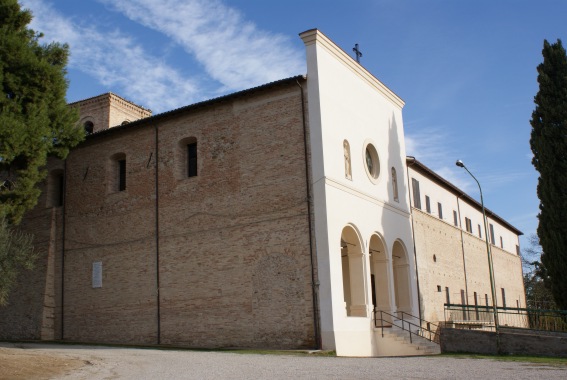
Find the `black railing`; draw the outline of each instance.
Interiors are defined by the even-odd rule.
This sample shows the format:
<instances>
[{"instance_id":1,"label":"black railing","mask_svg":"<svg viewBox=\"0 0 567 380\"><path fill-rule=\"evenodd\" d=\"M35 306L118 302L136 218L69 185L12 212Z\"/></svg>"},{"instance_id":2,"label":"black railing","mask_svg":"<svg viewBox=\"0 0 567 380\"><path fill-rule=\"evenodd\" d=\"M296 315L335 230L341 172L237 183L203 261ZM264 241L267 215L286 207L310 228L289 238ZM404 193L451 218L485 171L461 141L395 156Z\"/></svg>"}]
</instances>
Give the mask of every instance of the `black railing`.
<instances>
[{"instance_id":1,"label":"black railing","mask_svg":"<svg viewBox=\"0 0 567 380\"><path fill-rule=\"evenodd\" d=\"M535 330L559 332L567 332L567 310L561 310L532 309L524 308L515 308L497 307L496 312L498 316L498 321L499 327L504 327ZM490 306L464 305L452 304L445 304L445 325L459 327L485 329L495 329L494 318L494 308Z\"/></svg>"},{"instance_id":2,"label":"black railing","mask_svg":"<svg viewBox=\"0 0 567 380\"><path fill-rule=\"evenodd\" d=\"M389 328L394 326L408 332L410 341L410 343L413 343L412 335L415 335L435 343L439 343L438 329L437 325L405 312L401 311L397 312L395 315L385 311L374 309L375 328L381 328L382 337L384 337L384 328ZM419 320L419 324L415 323Z\"/></svg>"}]
</instances>

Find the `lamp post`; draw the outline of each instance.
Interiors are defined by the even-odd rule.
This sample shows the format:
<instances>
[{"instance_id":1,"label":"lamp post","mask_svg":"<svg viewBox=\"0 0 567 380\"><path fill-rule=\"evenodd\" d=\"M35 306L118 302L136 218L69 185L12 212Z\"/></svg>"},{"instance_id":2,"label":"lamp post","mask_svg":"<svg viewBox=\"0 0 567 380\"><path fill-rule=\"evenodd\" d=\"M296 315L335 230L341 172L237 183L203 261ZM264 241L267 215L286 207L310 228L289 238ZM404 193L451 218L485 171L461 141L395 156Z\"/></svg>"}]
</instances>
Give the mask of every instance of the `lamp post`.
<instances>
[{"instance_id":1,"label":"lamp post","mask_svg":"<svg viewBox=\"0 0 567 380\"><path fill-rule=\"evenodd\" d=\"M465 169L469 174L476 182L479 188L481 204L484 222L485 234L485 238L488 260L490 278L492 298L494 319L495 325L495 330L498 331L498 317L496 301L496 296L493 266L490 244L488 240L488 227L486 214L484 206L482 191L481 186L479 182L475 176L471 173L461 160L457 160L456 163L457 166Z\"/></svg>"}]
</instances>

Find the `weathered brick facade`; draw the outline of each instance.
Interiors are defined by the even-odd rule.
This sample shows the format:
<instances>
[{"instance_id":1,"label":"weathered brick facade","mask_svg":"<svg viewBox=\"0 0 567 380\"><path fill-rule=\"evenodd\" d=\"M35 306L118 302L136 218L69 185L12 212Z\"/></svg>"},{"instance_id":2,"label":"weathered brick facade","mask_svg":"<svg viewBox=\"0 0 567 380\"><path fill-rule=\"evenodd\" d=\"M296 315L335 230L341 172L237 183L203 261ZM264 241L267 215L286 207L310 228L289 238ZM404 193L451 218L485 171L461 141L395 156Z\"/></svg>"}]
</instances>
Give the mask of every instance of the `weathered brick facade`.
<instances>
[{"instance_id":1,"label":"weathered brick facade","mask_svg":"<svg viewBox=\"0 0 567 380\"><path fill-rule=\"evenodd\" d=\"M188 107L94 134L71 153L65 163L53 161L48 169L65 169L66 189L64 207L50 207L45 193L22 227L34 233L41 260L33 274L21 273L31 279L13 294L9 307L0 311L0 337L4 339L62 339L72 341L139 344L169 344L196 347L260 347L291 348L315 346L314 313L306 173L303 107L298 77L241 93ZM198 142L198 176L187 177L185 148L188 140ZM126 190L117 192L115 157L126 159ZM93 266L95 262L102 264L102 287L93 287Z\"/></svg>"},{"instance_id":2,"label":"weathered brick facade","mask_svg":"<svg viewBox=\"0 0 567 380\"><path fill-rule=\"evenodd\" d=\"M151 112L110 93L72 104L81 112L80 124L95 132L69 154L66 162L51 160L39 205L26 216L22 228L35 234L39 261L33 273L23 272L6 308L0 308L0 339L50 339L87 342L170 345L196 347L321 348L335 351L342 356L383 356L417 354L400 342L384 338L378 323L394 323L395 315L421 323L421 317L434 322L442 321L447 292L454 304L478 301L491 291L484 238L490 233L496 286L508 300L507 306L525 306L519 250L519 231L492 212L488 213L489 227L482 229L483 215L479 203L414 159L406 156L402 118L403 100L315 28L300 34L306 46L308 78L294 77L150 117ZM392 316L379 321L374 315Z\"/></svg>"}]
</instances>

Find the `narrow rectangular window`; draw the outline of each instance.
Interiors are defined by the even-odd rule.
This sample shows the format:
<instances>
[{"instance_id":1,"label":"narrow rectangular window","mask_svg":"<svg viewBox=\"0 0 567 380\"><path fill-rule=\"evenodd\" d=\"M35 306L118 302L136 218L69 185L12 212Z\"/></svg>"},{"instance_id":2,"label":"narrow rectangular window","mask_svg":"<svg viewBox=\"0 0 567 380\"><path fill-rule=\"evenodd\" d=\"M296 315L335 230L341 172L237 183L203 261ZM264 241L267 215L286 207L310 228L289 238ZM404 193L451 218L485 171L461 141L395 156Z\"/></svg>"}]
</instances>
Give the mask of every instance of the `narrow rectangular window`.
<instances>
[{"instance_id":1,"label":"narrow rectangular window","mask_svg":"<svg viewBox=\"0 0 567 380\"><path fill-rule=\"evenodd\" d=\"M462 288L461 291L461 303L462 305L466 305L466 301L465 292ZM466 308L463 307L462 316L463 320L467 320L467 312Z\"/></svg>"},{"instance_id":2,"label":"narrow rectangular window","mask_svg":"<svg viewBox=\"0 0 567 380\"><path fill-rule=\"evenodd\" d=\"M500 245L502 249L504 248L503 245L503 239L501 235L500 238Z\"/></svg>"},{"instance_id":3,"label":"narrow rectangular window","mask_svg":"<svg viewBox=\"0 0 567 380\"><path fill-rule=\"evenodd\" d=\"M425 197L426 205L426 210L428 213L432 213L431 212L430 197L426 195Z\"/></svg>"},{"instance_id":4,"label":"narrow rectangular window","mask_svg":"<svg viewBox=\"0 0 567 380\"><path fill-rule=\"evenodd\" d=\"M491 224L489 225L490 233L490 239L492 244L493 244L494 246L495 242L494 227L493 224Z\"/></svg>"},{"instance_id":5,"label":"narrow rectangular window","mask_svg":"<svg viewBox=\"0 0 567 380\"><path fill-rule=\"evenodd\" d=\"M187 145L187 175L188 177L192 177L197 176L197 144L196 142Z\"/></svg>"},{"instance_id":6,"label":"narrow rectangular window","mask_svg":"<svg viewBox=\"0 0 567 380\"><path fill-rule=\"evenodd\" d=\"M438 213L439 219L443 220L442 204L438 202Z\"/></svg>"},{"instance_id":7,"label":"narrow rectangular window","mask_svg":"<svg viewBox=\"0 0 567 380\"><path fill-rule=\"evenodd\" d=\"M414 178L412 178L413 197L414 199L414 207L418 209L421 209L420 192L419 185L419 181L418 181Z\"/></svg>"},{"instance_id":8,"label":"narrow rectangular window","mask_svg":"<svg viewBox=\"0 0 567 380\"><path fill-rule=\"evenodd\" d=\"M57 207L63 206L64 200L64 176L61 174L56 177L55 180L56 191L54 199L54 206Z\"/></svg>"},{"instance_id":9,"label":"narrow rectangular window","mask_svg":"<svg viewBox=\"0 0 567 380\"><path fill-rule=\"evenodd\" d=\"M519 257L520 253L520 249L519 245L516 245L516 253Z\"/></svg>"},{"instance_id":10,"label":"narrow rectangular window","mask_svg":"<svg viewBox=\"0 0 567 380\"><path fill-rule=\"evenodd\" d=\"M485 304L487 308L489 305L488 296L489 295L485 294Z\"/></svg>"},{"instance_id":11,"label":"narrow rectangular window","mask_svg":"<svg viewBox=\"0 0 567 380\"><path fill-rule=\"evenodd\" d=\"M478 304L477 293L475 292L474 291L474 296L475 314L476 319L478 322L480 315L479 316Z\"/></svg>"},{"instance_id":12,"label":"narrow rectangular window","mask_svg":"<svg viewBox=\"0 0 567 380\"><path fill-rule=\"evenodd\" d=\"M459 223L458 225L458 220L457 211L453 210L454 224L454 225L458 227Z\"/></svg>"},{"instance_id":13,"label":"narrow rectangular window","mask_svg":"<svg viewBox=\"0 0 567 380\"><path fill-rule=\"evenodd\" d=\"M472 223L471 219L470 219L466 217L465 216L465 220L466 230L467 232L472 233Z\"/></svg>"},{"instance_id":14,"label":"narrow rectangular window","mask_svg":"<svg viewBox=\"0 0 567 380\"><path fill-rule=\"evenodd\" d=\"M122 160L118 160L118 169L119 173L118 174L119 180L118 187L118 191L124 191L126 188L126 161L127 160L123 159Z\"/></svg>"},{"instance_id":15,"label":"narrow rectangular window","mask_svg":"<svg viewBox=\"0 0 567 380\"><path fill-rule=\"evenodd\" d=\"M446 304L450 304L450 294L449 287L445 287L446 299Z\"/></svg>"},{"instance_id":16,"label":"narrow rectangular window","mask_svg":"<svg viewBox=\"0 0 567 380\"><path fill-rule=\"evenodd\" d=\"M478 224L478 234L479 238L482 238L482 233L481 226L482 225Z\"/></svg>"},{"instance_id":17,"label":"narrow rectangular window","mask_svg":"<svg viewBox=\"0 0 567 380\"><path fill-rule=\"evenodd\" d=\"M93 262L92 265L92 288L101 288L102 286L102 262L98 261L100 262Z\"/></svg>"},{"instance_id":18,"label":"narrow rectangular window","mask_svg":"<svg viewBox=\"0 0 567 380\"><path fill-rule=\"evenodd\" d=\"M506 306L505 288L501 288L502 300L502 305L505 309Z\"/></svg>"}]
</instances>

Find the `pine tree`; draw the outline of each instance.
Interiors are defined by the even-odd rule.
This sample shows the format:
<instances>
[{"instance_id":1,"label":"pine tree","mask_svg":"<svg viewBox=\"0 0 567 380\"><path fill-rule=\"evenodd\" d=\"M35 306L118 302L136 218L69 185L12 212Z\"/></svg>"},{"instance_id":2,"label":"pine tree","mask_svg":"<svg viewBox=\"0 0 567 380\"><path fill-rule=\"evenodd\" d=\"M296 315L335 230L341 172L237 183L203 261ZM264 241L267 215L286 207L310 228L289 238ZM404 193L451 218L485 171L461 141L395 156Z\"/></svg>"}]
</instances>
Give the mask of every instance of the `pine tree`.
<instances>
[{"instance_id":1,"label":"pine tree","mask_svg":"<svg viewBox=\"0 0 567 380\"><path fill-rule=\"evenodd\" d=\"M543 61L537 68L538 74L539 91L535 97L536 107L532 114L532 129L530 142L533 155L532 163L540 175L538 181L537 192L540 202L539 225L537 231L543 251L541 258L547 277L549 287L559 308L567 310L567 56L560 40L552 44L544 40Z\"/></svg>"},{"instance_id":2,"label":"pine tree","mask_svg":"<svg viewBox=\"0 0 567 380\"><path fill-rule=\"evenodd\" d=\"M27 27L33 15L27 10L22 10L17 0L0 0L0 84L1 88L0 101L0 217L5 217L11 225L19 223L26 211L34 207L40 194L37 184L47 176L44 168L49 154L64 159L71 148L84 138L84 132L76 126L78 116L75 111L67 107L65 97L68 85L65 75L68 56L68 46L57 43L40 44L41 35Z\"/></svg>"}]
</instances>

